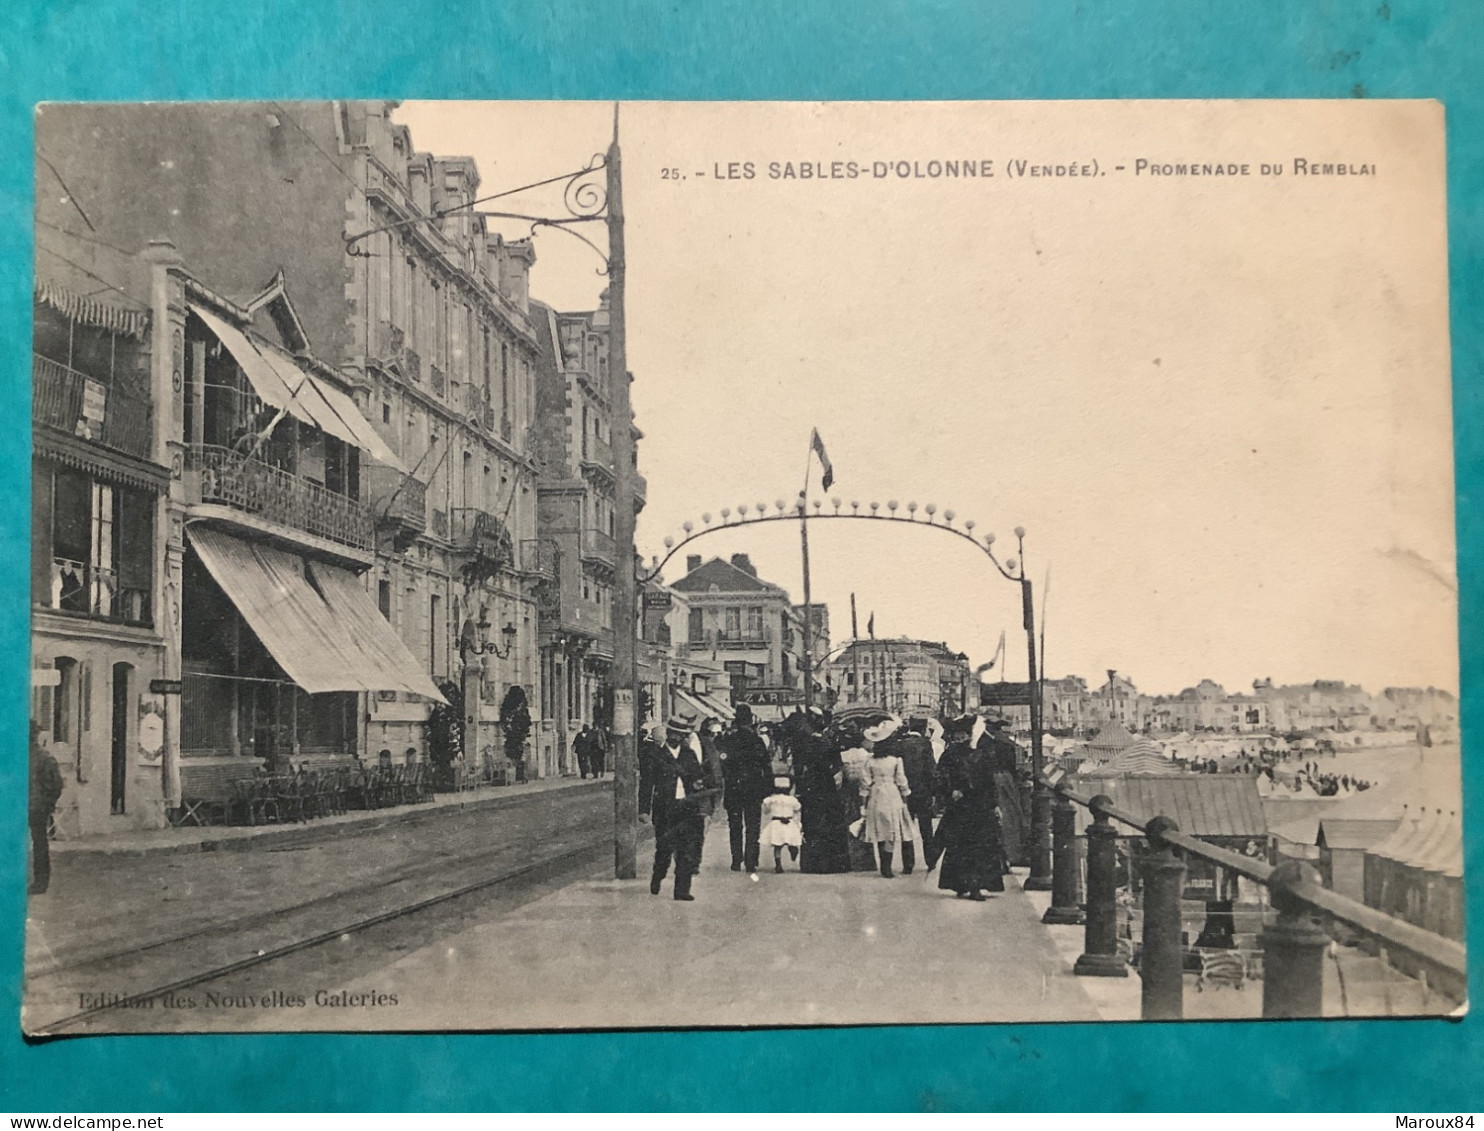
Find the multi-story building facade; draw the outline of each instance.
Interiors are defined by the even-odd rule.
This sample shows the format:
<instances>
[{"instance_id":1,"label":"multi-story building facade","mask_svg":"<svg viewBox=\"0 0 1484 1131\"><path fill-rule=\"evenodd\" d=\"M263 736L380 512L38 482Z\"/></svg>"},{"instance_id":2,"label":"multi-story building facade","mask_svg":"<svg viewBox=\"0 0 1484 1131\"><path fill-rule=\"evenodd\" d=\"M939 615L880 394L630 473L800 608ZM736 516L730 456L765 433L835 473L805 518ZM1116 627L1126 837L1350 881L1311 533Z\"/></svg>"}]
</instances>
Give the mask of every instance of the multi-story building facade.
<instances>
[{"instance_id":1,"label":"multi-story building facade","mask_svg":"<svg viewBox=\"0 0 1484 1131\"><path fill-rule=\"evenodd\" d=\"M677 661L703 659L720 665L730 678L732 699L772 709L764 713L781 714L803 701L804 655L803 608L792 603L786 589L760 578L748 555L739 553L727 560L717 557L705 562L699 554L687 557L687 572L670 587L686 601L684 634L675 646ZM812 650L816 665L828 654L828 613L823 606L814 606ZM813 667L816 694L824 695L827 689L824 672Z\"/></svg>"},{"instance_id":2,"label":"multi-story building facade","mask_svg":"<svg viewBox=\"0 0 1484 1131\"><path fill-rule=\"evenodd\" d=\"M55 818L59 835L72 836L164 824L165 742L178 725L178 701L161 693L159 681L170 675L166 644L170 623L163 567L171 461L153 405L170 386L171 370L157 354L158 324L151 298L150 262L47 228L38 228L34 314L32 470L32 717L60 765L65 785Z\"/></svg>"},{"instance_id":3,"label":"multi-story building facade","mask_svg":"<svg viewBox=\"0 0 1484 1131\"><path fill-rule=\"evenodd\" d=\"M1043 711L1047 730L1069 736L1083 733L1089 716L1089 693L1086 680L1079 676L1071 675L1060 679L1046 680L1043 689Z\"/></svg>"},{"instance_id":4,"label":"multi-story building facade","mask_svg":"<svg viewBox=\"0 0 1484 1131\"><path fill-rule=\"evenodd\" d=\"M1140 692L1131 679L1110 668L1107 681L1090 697L1086 714L1088 726L1104 726L1116 720L1133 733L1143 732L1150 725L1153 700Z\"/></svg>"},{"instance_id":5,"label":"multi-story building facade","mask_svg":"<svg viewBox=\"0 0 1484 1131\"><path fill-rule=\"evenodd\" d=\"M33 531L36 666L55 669L50 702L34 710L79 786L59 825L65 834L163 825L182 800L183 780L205 766L279 764L297 757L350 757L366 749L368 708L374 696L400 692L435 702L441 694L387 624L358 576L375 560L375 523L364 497L365 469L398 462L353 403L338 373L315 358L280 277L243 304L224 298L188 272L173 244L155 241L142 255L94 265L93 278L140 304L132 323L62 296L73 293L39 273L34 412L39 421ZM138 326L141 342L109 343L109 372L101 371L98 332L110 321L127 332ZM107 458L51 443L50 431L64 428ZM95 735L107 730L110 772L103 777ZM52 254L74 238L53 230L41 239ZM52 637L70 637L63 655Z\"/></svg>"},{"instance_id":6,"label":"multi-story building facade","mask_svg":"<svg viewBox=\"0 0 1484 1131\"><path fill-rule=\"evenodd\" d=\"M951 717L977 706L967 654L952 651L945 643L903 637L877 640L865 639L850 641L830 663L830 680L837 693L836 704L841 707L868 704L906 716Z\"/></svg>"},{"instance_id":7,"label":"multi-story building facade","mask_svg":"<svg viewBox=\"0 0 1484 1131\"><path fill-rule=\"evenodd\" d=\"M542 344L529 300L530 243L504 240L470 207L480 183L473 161L417 153L407 130L391 121L392 102L48 107L38 118L38 144L51 158L38 174L38 231L84 231L94 248L117 247L126 261L155 239L169 240L183 263L178 302L157 277L135 307L172 314L152 330L153 410L161 421L144 461L168 467L185 492L240 493L211 503L233 512L287 507L290 549L300 553L305 533L318 540L308 554L347 569L429 680L463 695L474 725L471 756L497 754L499 735L489 723L509 688L520 687L540 715L539 599L557 564L537 534L536 375ZM397 685L366 692L344 710L343 741L364 756L404 760L425 756L430 697ZM187 690L181 705L188 715L217 718L216 697ZM287 406L269 441L244 451L234 446L280 410ZM138 523L138 508L115 497L118 522ZM202 735L203 748L233 747L227 736ZM497 643L482 652L463 646L487 634ZM183 569L199 554L177 538ZM281 386L275 395L259 387L272 370ZM238 721L238 731L256 734L273 728ZM156 515L155 537L170 535L163 513ZM555 761L537 759L536 772L556 772Z\"/></svg>"},{"instance_id":8,"label":"multi-story building facade","mask_svg":"<svg viewBox=\"0 0 1484 1131\"><path fill-rule=\"evenodd\" d=\"M607 723L613 684L614 641L613 606L617 570L625 567L616 546L614 429L630 427L636 450L641 435L632 419L620 423L613 413L613 376L608 369L609 311L605 292L596 311L564 314L537 302L532 306L539 346L536 386L538 409L534 450L538 465L540 547L555 566L541 590L539 629L542 699L541 755L545 761L570 773L575 764L570 747L577 731L595 721ZM645 504L646 484L634 466L632 477L636 513ZM641 658L653 677L657 660L651 647Z\"/></svg>"}]
</instances>

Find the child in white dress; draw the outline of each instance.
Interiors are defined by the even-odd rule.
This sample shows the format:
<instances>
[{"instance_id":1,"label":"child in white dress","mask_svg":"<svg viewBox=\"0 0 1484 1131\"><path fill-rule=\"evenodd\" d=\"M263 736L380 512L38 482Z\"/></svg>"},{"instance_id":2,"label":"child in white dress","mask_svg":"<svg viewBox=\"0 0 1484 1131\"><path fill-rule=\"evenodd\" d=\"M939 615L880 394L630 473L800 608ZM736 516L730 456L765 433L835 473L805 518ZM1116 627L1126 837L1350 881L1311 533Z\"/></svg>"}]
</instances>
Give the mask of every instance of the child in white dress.
<instances>
[{"instance_id":1,"label":"child in white dress","mask_svg":"<svg viewBox=\"0 0 1484 1131\"><path fill-rule=\"evenodd\" d=\"M786 845L793 861L798 860L802 837L800 817L801 803L792 795L790 778L777 776L774 780L774 792L764 799L762 806L763 815L767 822L760 832L758 841L761 846L772 846L775 863L775 873L783 874L782 851Z\"/></svg>"}]
</instances>

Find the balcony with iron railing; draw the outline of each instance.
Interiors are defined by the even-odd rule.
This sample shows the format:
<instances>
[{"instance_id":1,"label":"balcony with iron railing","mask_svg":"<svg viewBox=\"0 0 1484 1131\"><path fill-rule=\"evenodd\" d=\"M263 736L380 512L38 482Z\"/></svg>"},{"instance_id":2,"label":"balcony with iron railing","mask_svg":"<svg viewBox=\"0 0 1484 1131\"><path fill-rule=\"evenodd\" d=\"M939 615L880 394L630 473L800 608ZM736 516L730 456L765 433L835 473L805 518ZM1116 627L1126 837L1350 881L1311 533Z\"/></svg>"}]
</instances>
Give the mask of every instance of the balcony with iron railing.
<instances>
[{"instance_id":1,"label":"balcony with iron railing","mask_svg":"<svg viewBox=\"0 0 1484 1131\"><path fill-rule=\"evenodd\" d=\"M585 560L592 561L614 567L617 562L616 540L612 535L593 527L589 527L582 532L582 555Z\"/></svg>"},{"instance_id":2,"label":"balcony with iron railing","mask_svg":"<svg viewBox=\"0 0 1484 1131\"><path fill-rule=\"evenodd\" d=\"M515 563L514 544L505 523L497 516L478 508L454 508L450 513L450 526L448 537L455 551L494 563L494 568L505 568Z\"/></svg>"},{"instance_id":3,"label":"balcony with iron railing","mask_svg":"<svg viewBox=\"0 0 1484 1131\"><path fill-rule=\"evenodd\" d=\"M368 487L368 504L379 528L391 531L396 538L410 539L427 531L426 484L400 470L380 463L371 463L365 471Z\"/></svg>"},{"instance_id":4,"label":"balcony with iron railing","mask_svg":"<svg viewBox=\"0 0 1484 1131\"><path fill-rule=\"evenodd\" d=\"M49 426L126 454L147 459L150 455L152 439L152 416L150 403L51 359L33 353L33 418L36 423Z\"/></svg>"},{"instance_id":5,"label":"balcony with iron railing","mask_svg":"<svg viewBox=\"0 0 1484 1131\"><path fill-rule=\"evenodd\" d=\"M49 587L45 591L34 593L33 600L38 607L95 618L111 620L130 625L149 627L152 623L150 592L148 588L122 586L117 570L65 558L52 558Z\"/></svg>"},{"instance_id":6,"label":"balcony with iron railing","mask_svg":"<svg viewBox=\"0 0 1484 1131\"><path fill-rule=\"evenodd\" d=\"M557 545L550 539L525 539L520 542L519 568L524 572L548 579L555 579L557 571Z\"/></svg>"},{"instance_id":7,"label":"balcony with iron railing","mask_svg":"<svg viewBox=\"0 0 1484 1131\"><path fill-rule=\"evenodd\" d=\"M190 450L188 465L198 485L193 503L230 508L256 520L303 532L362 552L374 547L373 513L358 500L343 496L309 480L245 454L214 445L200 445Z\"/></svg>"},{"instance_id":8,"label":"balcony with iron railing","mask_svg":"<svg viewBox=\"0 0 1484 1131\"><path fill-rule=\"evenodd\" d=\"M581 460L584 466L596 468L612 475L615 467L613 450L610 442L592 434L584 435L582 443Z\"/></svg>"}]
</instances>

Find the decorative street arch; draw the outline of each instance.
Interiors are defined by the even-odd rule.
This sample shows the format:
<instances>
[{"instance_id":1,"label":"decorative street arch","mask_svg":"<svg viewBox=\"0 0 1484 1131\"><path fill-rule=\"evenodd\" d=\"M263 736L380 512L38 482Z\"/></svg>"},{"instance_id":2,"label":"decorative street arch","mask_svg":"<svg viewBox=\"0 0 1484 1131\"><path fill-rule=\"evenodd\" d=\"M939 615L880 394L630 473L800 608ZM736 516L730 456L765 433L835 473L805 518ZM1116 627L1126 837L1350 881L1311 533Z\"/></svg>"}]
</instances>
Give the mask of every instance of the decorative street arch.
<instances>
[{"instance_id":1,"label":"decorative street arch","mask_svg":"<svg viewBox=\"0 0 1484 1131\"><path fill-rule=\"evenodd\" d=\"M976 534L973 519L958 524L954 510L939 511L932 502L920 507L914 500L901 507L897 499L887 501L884 514L880 502L861 503L853 500L847 505L838 496L828 499L830 510L825 510L825 500L800 498L790 504L778 499L771 507L765 502L720 508L716 522L711 512L702 513L700 526L688 520L682 524L683 538L664 537L665 554L652 557L650 567L635 570L640 584L656 581L669 561L687 545L716 532L779 522L852 521L885 522L945 532L966 541L987 557L1001 577L1021 586L1023 626L1027 634L1028 664L1027 700L1030 711L1032 757L1035 785L1032 800L1033 836L1026 890L1051 890L1051 855L1050 850L1051 792L1044 782L1044 762L1042 738L1042 675L1038 666L1032 583L1024 565L1025 528L1015 527L1016 555L1000 560L995 551L995 533Z\"/></svg>"}]
</instances>

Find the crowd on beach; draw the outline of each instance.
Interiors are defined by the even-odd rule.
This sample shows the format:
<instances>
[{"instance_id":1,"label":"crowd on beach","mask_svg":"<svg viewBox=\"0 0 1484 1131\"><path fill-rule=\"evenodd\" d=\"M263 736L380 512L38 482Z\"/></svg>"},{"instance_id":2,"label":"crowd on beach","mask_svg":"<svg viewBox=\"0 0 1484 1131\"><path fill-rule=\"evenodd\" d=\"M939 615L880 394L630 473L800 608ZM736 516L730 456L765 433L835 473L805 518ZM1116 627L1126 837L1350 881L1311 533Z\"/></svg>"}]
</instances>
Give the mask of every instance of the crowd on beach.
<instances>
[{"instance_id":1,"label":"crowd on beach","mask_svg":"<svg viewBox=\"0 0 1484 1131\"><path fill-rule=\"evenodd\" d=\"M1317 758L1306 759L1298 768L1288 768L1295 756L1294 752L1259 750L1253 754L1243 750L1236 759L1195 759L1188 767L1195 772L1212 774L1223 773L1256 775L1266 779L1276 789L1285 789L1292 793L1311 792L1321 797L1336 797L1369 790L1375 783L1356 775L1325 770Z\"/></svg>"},{"instance_id":2,"label":"crowd on beach","mask_svg":"<svg viewBox=\"0 0 1484 1131\"><path fill-rule=\"evenodd\" d=\"M885 878L913 874L919 865L939 873L938 888L975 902L1002 890L1011 859L1019 856L1027 821L1020 785L1027 772L1018 748L1001 726L970 715L944 722L863 713L837 718L827 712L798 710L776 725L759 727L745 703L730 723L673 717L640 745L640 818L652 820L656 838L650 891L658 895L673 866L675 900L692 901L692 880L699 870L707 820L726 814L732 871L756 877L765 849L770 853L775 874L794 868L806 874L870 872Z\"/></svg>"}]
</instances>

